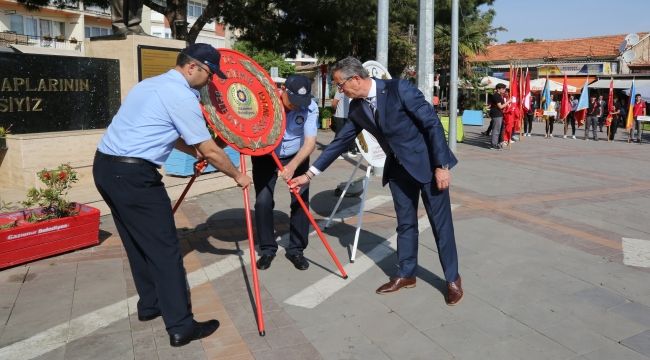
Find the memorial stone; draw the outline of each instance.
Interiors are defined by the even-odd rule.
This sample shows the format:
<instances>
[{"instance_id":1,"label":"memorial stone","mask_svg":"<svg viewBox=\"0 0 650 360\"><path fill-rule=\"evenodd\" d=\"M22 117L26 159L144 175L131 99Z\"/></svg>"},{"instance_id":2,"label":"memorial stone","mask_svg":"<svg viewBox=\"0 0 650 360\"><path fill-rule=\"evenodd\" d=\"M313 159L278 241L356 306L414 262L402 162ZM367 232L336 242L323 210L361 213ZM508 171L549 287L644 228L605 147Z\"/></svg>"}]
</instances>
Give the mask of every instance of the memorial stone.
<instances>
[{"instance_id":1,"label":"memorial stone","mask_svg":"<svg viewBox=\"0 0 650 360\"><path fill-rule=\"evenodd\" d=\"M35 133L61 131L99 129L106 128L120 106L120 82L119 61L110 59L27 54L1 53L0 58L0 126L10 127L13 134Z\"/></svg>"}]
</instances>

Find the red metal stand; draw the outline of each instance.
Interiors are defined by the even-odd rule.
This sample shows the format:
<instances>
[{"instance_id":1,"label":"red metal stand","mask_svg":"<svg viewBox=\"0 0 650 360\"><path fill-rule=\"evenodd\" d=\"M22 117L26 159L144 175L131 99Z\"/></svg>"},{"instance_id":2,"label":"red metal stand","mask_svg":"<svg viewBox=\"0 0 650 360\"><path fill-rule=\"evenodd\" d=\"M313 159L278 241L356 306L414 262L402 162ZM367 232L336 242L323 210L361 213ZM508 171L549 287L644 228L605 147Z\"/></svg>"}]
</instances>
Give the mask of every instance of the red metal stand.
<instances>
[{"instance_id":1,"label":"red metal stand","mask_svg":"<svg viewBox=\"0 0 650 360\"><path fill-rule=\"evenodd\" d=\"M173 215L176 212L193 183L196 179L202 172L207 166L207 160L200 160L194 163L194 173L183 192L177 200L172 210Z\"/></svg>"},{"instance_id":2,"label":"red metal stand","mask_svg":"<svg viewBox=\"0 0 650 360\"><path fill-rule=\"evenodd\" d=\"M253 278L255 300L259 335L261 336L265 336L264 322L261 298L259 287L259 282L256 263L255 247L252 226L252 221L250 213L249 196L249 188L243 189L245 214L247 230L247 234L249 242L249 249L251 261L251 266ZM244 154L240 154L240 165L242 173L246 174L246 163Z\"/></svg>"},{"instance_id":3,"label":"red metal stand","mask_svg":"<svg viewBox=\"0 0 650 360\"><path fill-rule=\"evenodd\" d=\"M319 226L314 219L310 212L308 208L302 199L297 189L294 187L291 191L307 216L314 229L315 229L320 239L325 247L332 258L337 267L340 272L343 279L347 279L348 277L343 267L327 241ZM271 152L272 157L275 161L276 165L281 172L284 168L280 161L275 152Z\"/></svg>"},{"instance_id":4,"label":"red metal stand","mask_svg":"<svg viewBox=\"0 0 650 360\"><path fill-rule=\"evenodd\" d=\"M243 189L245 214L251 261L251 266L253 277L254 293L259 335L261 336L265 336L265 331L262 305L259 287L259 282L256 264L255 248L254 243L254 238L252 228L252 220L250 215L249 194L248 188ZM176 202L173 208L173 214L178 209L184 198L195 180L207 166L207 162L204 160L195 162L195 172L179 198ZM246 174L246 166L244 154L240 154L240 171L244 174Z\"/></svg>"}]
</instances>

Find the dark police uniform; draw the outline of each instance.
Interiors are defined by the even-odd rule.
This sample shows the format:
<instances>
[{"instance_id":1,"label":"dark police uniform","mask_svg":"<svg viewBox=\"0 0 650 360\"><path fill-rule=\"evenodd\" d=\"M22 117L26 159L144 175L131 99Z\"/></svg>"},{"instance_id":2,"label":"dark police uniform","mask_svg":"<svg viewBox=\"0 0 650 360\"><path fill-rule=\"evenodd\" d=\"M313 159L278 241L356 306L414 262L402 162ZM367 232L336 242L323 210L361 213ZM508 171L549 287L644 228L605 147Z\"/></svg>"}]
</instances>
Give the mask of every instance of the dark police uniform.
<instances>
[{"instance_id":1,"label":"dark police uniform","mask_svg":"<svg viewBox=\"0 0 650 360\"><path fill-rule=\"evenodd\" d=\"M118 231L127 253L136 288L140 298L137 305L138 315L146 317L161 313L168 332L184 334L192 331L193 321L185 272L173 217L171 203L157 170L166 160L180 135L189 146L209 140L211 136L205 125L195 90L191 89L182 74L174 69L166 73L140 82L129 93L98 146L93 168L93 175L98 190L110 208Z\"/></svg>"}]
</instances>

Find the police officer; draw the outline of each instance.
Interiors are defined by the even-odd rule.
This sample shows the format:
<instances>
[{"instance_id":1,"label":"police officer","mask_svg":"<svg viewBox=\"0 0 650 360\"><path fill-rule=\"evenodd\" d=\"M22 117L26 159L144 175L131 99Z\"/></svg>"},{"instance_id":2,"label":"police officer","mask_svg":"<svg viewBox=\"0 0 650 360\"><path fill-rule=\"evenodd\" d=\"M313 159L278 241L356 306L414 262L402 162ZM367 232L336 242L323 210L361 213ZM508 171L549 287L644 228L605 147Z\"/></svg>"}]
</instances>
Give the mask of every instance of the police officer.
<instances>
[{"instance_id":1,"label":"police officer","mask_svg":"<svg viewBox=\"0 0 650 360\"><path fill-rule=\"evenodd\" d=\"M219 68L220 54L208 44L194 44L182 50L178 56L175 68L161 75L147 79L134 86L125 99L100 142L94 159L93 174L97 189L109 207L121 239L126 250L139 298L137 306L139 321L148 321L162 315L172 346L180 346L212 334L219 326L217 319L199 323L193 319L185 273L170 200L157 170L165 161L174 147L187 153L204 159L235 180L237 185L246 188L252 180L237 170L222 149L215 143L205 125L196 92L207 84L214 74L226 78Z\"/></svg>"},{"instance_id":2,"label":"police officer","mask_svg":"<svg viewBox=\"0 0 650 360\"><path fill-rule=\"evenodd\" d=\"M274 223L273 218L274 198L274 190L278 176L287 181L293 178L294 173L302 174L309 169L309 155L314 151L316 142L318 114L318 105L312 100L310 90L311 84L308 78L298 75L291 75L286 80L281 96L281 100L286 110L286 130L280 145L274 150L285 170L280 172L271 155L252 157L253 175L253 180L256 192L255 215L257 235L261 252L256 266L262 270L269 268L275 256L278 246L274 238ZM303 254L303 250L307 247L309 226L308 217L301 208L297 200L292 196L290 207L290 224L289 245L286 249L286 256L298 270L305 270L310 266ZM309 208L309 196L308 187L303 187L300 193L302 199Z\"/></svg>"}]
</instances>

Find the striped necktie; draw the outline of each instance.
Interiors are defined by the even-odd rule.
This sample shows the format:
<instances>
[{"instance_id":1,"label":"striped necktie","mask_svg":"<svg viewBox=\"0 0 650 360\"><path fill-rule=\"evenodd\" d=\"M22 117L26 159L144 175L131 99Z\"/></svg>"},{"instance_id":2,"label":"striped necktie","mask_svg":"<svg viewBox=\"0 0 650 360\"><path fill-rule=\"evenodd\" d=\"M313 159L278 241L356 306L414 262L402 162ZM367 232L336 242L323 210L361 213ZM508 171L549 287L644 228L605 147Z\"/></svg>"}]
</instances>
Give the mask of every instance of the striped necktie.
<instances>
[{"instance_id":1,"label":"striped necktie","mask_svg":"<svg viewBox=\"0 0 650 360\"><path fill-rule=\"evenodd\" d=\"M378 112L375 105L373 103L373 99L377 98L375 97L368 97L363 100L367 103L371 113L373 114L374 120L377 127L379 128L378 113Z\"/></svg>"}]
</instances>

